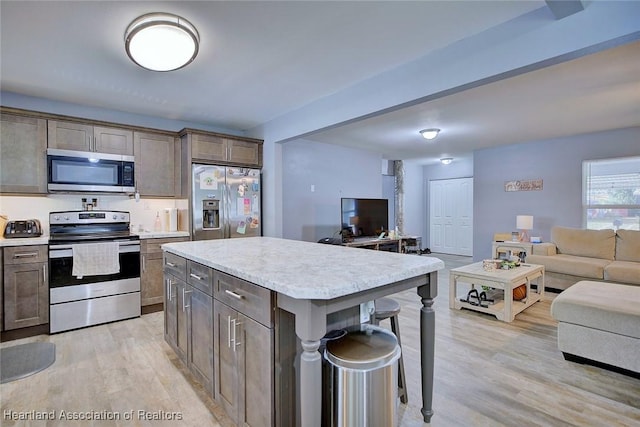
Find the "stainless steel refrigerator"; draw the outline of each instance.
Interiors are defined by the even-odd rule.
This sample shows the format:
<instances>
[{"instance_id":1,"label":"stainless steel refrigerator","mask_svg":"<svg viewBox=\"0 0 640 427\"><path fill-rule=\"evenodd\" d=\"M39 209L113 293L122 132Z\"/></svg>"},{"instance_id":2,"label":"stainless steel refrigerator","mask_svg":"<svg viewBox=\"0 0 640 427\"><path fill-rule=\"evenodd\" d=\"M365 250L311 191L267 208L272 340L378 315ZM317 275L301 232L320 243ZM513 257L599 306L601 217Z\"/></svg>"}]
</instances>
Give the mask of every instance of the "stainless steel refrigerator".
<instances>
[{"instance_id":1,"label":"stainless steel refrigerator","mask_svg":"<svg viewBox=\"0 0 640 427\"><path fill-rule=\"evenodd\" d=\"M191 223L193 240L199 240L261 236L261 193L260 170L256 169L227 166L218 166L199 164L192 164L192 213Z\"/></svg>"}]
</instances>

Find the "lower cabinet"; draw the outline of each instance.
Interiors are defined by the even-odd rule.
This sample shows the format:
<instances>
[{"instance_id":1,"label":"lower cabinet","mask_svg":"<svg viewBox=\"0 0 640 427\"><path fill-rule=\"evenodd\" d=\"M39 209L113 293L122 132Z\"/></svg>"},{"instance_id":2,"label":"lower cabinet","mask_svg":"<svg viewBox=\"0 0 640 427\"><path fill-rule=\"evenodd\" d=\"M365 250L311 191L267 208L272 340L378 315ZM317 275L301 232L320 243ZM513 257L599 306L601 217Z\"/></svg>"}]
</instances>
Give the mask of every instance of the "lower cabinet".
<instances>
[{"instance_id":1,"label":"lower cabinet","mask_svg":"<svg viewBox=\"0 0 640 427\"><path fill-rule=\"evenodd\" d=\"M236 424L241 426L266 427L275 425L275 335L274 294L267 289L170 253L165 252L163 258L164 273L165 339L201 385L205 388Z\"/></svg>"},{"instance_id":2,"label":"lower cabinet","mask_svg":"<svg viewBox=\"0 0 640 427\"><path fill-rule=\"evenodd\" d=\"M214 300L215 326L214 340L215 355L214 359L215 373L215 389L214 398L224 408L226 413L239 425L258 426L272 426L274 422L274 405L273 392L274 388L273 369L274 364L273 351L273 330L242 314L218 300Z\"/></svg>"},{"instance_id":3,"label":"lower cabinet","mask_svg":"<svg viewBox=\"0 0 640 427\"><path fill-rule=\"evenodd\" d=\"M213 356L214 352L213 337L213 300L212 296L185 282L186 270L186 263L183 271L181 261L175 262L176 260L165 255L164 259L165 271L165 339L201 385L212 395L213 391ZM184 271L184 276L180 273Z\"/></svg>"},{"instance_id":4,"label":"lower cabinet","mask_svg":"<svg viewBox=\"0 0 640 427\"><path fill-rule=\"evenodd\" d=\"M46 244L29 246L9 247L4 248L3 265L3 301L4 330L10 330L49 323L49 297L47 264L48 256Z\"/></svg>"},{"instance_id":5,"label":"lower cabinet","mask_svg":"<svg viewBox=\"0 0 640 427\"><path fill-rule=\"evenodd\" d=\"M163 302L163 256L161 246L163 244L184 241L188 240L188 237L174 237L170 238L163 238L141 239L141 246L140 266L141 276L141 306L146 306L161 303Z\"/></svg>"}]
</instances>

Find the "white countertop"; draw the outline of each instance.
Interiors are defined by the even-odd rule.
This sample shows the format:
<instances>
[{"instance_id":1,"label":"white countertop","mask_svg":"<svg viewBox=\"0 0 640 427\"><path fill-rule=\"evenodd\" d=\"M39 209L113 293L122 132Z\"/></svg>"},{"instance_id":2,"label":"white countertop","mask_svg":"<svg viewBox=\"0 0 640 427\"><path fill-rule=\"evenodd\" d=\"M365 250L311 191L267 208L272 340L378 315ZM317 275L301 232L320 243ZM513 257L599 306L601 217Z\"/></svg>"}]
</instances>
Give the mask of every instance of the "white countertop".
<instances>
[{"instance_id":1,"label":"white countertop","mask_svg":"<svg viewBox=\"0 0 640 427\"><path fill-rule=\"evenodd\" d=\"M333 245L329 245L267 237L244 238L171 243L162 245L164 250L194 261L296 299L330 299L371 289L402 280L427 274L444 268L444 262L437 258Z\"/></svg>"},{"instance_id":2,"label":"white countertop","mask_svg":"<svg viewBox=\"0 0 640 427\"><path fill-rule=\"evenodd\" d=\"M172 232L164 231L157 232L151 231L144 231L142 232L132 232L132 234L137 235L142 239L160 238L183 237L189 237L189 231L176 231Z\"/></svg>"},{"instance_id":3,"label":"white countertop","mask_svg":"<svg viewBox=\"0 0 640 427\"><path fill-rule=\"evenodd\" d=\"M0 247L24 246L29 245L47 245L49 241L49 235L43 235L38 237L22 238L0 238Z\"/></svg>"}]
</instances>

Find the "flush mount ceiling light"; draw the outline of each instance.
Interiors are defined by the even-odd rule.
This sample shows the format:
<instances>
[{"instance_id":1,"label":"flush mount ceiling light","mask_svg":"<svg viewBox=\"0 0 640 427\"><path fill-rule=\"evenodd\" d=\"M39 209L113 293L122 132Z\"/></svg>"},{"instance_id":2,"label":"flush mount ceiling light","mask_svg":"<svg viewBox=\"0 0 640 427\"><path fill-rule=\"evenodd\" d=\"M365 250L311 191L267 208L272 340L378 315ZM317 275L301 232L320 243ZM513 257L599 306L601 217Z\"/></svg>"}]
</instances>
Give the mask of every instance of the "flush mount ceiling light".
<instances>
[{"instance_id":1,"label":"flush mount ceiling light","mask_svg":"<svg viewBox=\"0 0 640 427\"><path fill-rule=\"evenodd\" d=\"M195 58L199 49L199 35L195 27L185 19L169 13L151 13L140 16L129 25L125 33L125 46L128 56L138 65L148 70L163 72L177 70L191 63Z\"/></svg>"},{"instance_id":2,"label":"flush mount ceiling light","mask_svg":"<svg viewBox=\"0 0 640 427\"><path fill-rule=\"evenodd\" d=\"M440 129L436 128L431 128L429 129L424 129L418 132L424 137L424 138L428 140L432 140L436 138L440 131Z\"/></svg>"},{"instance_id":3,"label":"flush mount ceiling light","mask_svg":"<svg viewBox=\"0 0 640 427\"><path fill-rule=\"evenodd\" d=\"M453 158L449 157L445 158L442 158L440 159L441 163L445 165L449 165L453 160Z\"/></svg>"}]
</instances>

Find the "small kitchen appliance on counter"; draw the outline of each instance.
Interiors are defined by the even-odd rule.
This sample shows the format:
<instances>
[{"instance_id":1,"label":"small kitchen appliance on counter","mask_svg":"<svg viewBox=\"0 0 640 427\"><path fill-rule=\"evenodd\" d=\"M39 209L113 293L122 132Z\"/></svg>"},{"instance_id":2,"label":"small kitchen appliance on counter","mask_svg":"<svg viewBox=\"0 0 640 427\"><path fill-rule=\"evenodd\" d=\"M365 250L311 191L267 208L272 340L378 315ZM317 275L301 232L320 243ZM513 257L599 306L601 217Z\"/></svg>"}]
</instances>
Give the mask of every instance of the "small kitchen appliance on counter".
<instances>
[{"instance_id":1,"label":"small kitchen appliance on counter","mask_svg":"<svg viewBox=\"0 0 640 427\"><path fill-rule=\"evenodd\" d=\"M35 219L31 219L27 220L17 220L7 221L3 231L3 238L19 238L40 237L42 234L42 229L39 220Z\"/></svg>"},{"instance_id":2,"label":"small kitchen appliance on counter","mask_svg":"<svg viewBox=\"0 0 640 427\"><path fill-rule=\"evenodd\" d=\"M140 316L141 312L140 297L140 245L139 236L130 234L130 214L125 211L77 211L53 212L49 214L50 229L49 246L50 331L53 333Z\"/></svg>"}]
</instances>

